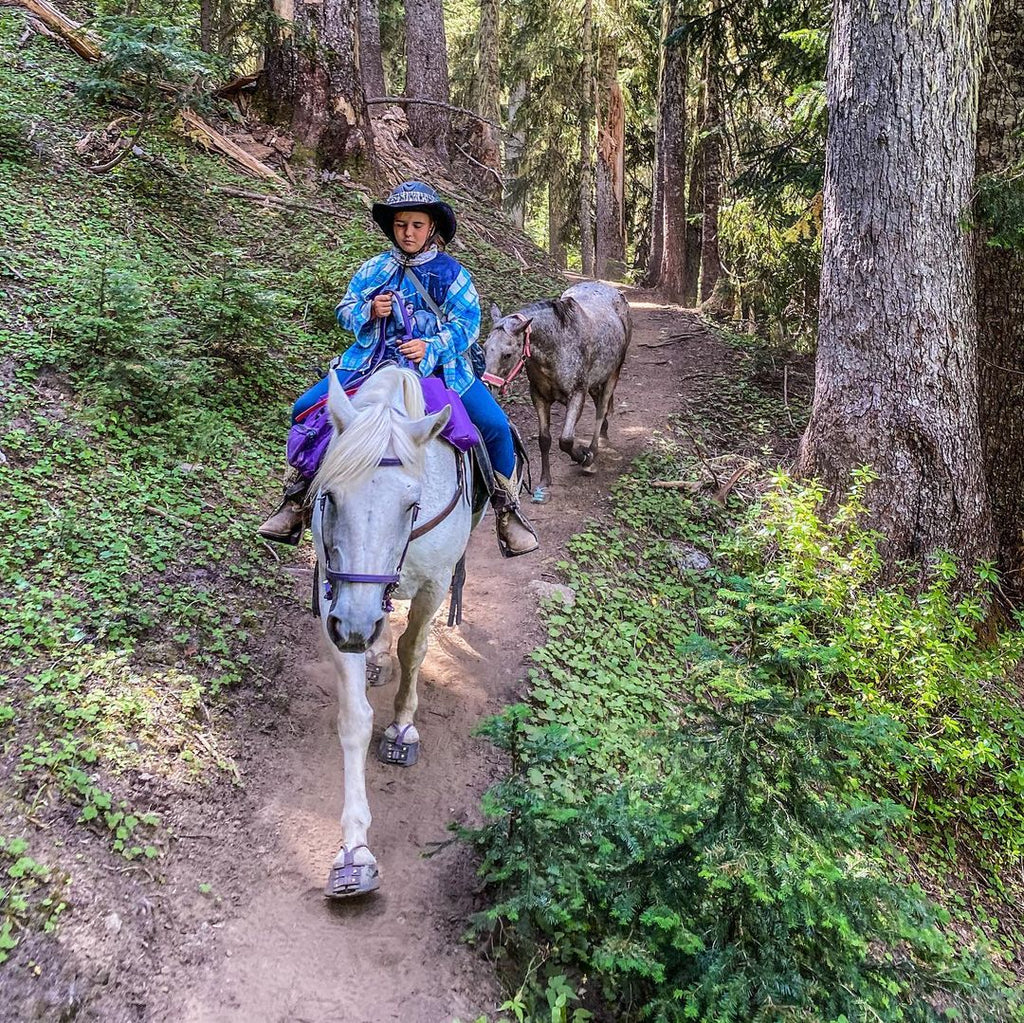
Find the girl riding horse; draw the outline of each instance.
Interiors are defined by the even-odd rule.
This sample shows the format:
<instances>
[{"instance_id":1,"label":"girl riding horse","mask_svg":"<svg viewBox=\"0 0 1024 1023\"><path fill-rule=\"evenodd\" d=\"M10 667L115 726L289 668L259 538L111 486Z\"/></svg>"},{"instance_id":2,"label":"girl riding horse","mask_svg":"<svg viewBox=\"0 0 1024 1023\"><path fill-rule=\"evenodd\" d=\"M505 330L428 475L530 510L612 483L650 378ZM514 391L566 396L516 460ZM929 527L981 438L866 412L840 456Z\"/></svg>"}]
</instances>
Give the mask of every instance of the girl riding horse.
<instances>
[{"instance_id":1,"label":"girl riding horse","mask_svg":"<svg viewBox=\"0 0 1024 1023\"><path fill-rule=\"evenodd\" d=\"M372 217L394 247L362 264L336 310L338 322L355 336L355 341L331 366L343 385L369 371L382 357L403 364L411 363L421 376L441 376L446 386L459 394L469 416L482 437L494 471L496 486L491 497L500 549L504 556L524 555L538 548L536 532L519 507L522 482L509 422L486 386L476 377L469 353L479 334L481 316L478 296L468 273L454 258L438 250L437 239L448 245L456 235L456 215L431 186L411 180L398 186L385 201L373 204ZM310 478L298 476L286 483L283 504L257 529L260 536L277 542L297 543L302 536ZM300 397L293 407L292 423L328 393L326 377ZM405 339L391 314L397 301L402 302L413 323L415 337ZM385 323L383 354L380 349L380 323Z\"/></svg>"}]
</instances>

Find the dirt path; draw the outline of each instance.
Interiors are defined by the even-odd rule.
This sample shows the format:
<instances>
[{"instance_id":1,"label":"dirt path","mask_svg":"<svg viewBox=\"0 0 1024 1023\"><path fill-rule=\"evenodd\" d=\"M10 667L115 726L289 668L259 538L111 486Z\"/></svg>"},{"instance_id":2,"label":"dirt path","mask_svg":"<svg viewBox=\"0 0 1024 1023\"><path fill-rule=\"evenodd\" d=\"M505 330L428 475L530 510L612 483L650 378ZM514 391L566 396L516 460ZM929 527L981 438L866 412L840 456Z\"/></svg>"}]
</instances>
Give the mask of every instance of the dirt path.
<instances>
[{"instance_id":1,"label":"dirt path","mask_svg":"<svg viewBox=\"0 0 1024 1023\"><path fill-rule=\"evenodd\" d=\"M629 293L636 324L633 343L616 396L617 412L610 425L611 451L603 452L596 475L586 477L561 454L553 463L552 500L547 506L529 506L543 541L542 555L503 561L497 552L490 520L486 520L471 541L465 597L466 620L458 631L437 623L421 676L421 761L408 771L385 767L369 757L367 787L374 820L369 836L383 874L380 894L350 903L327 904L320 892L337 845L342 763L336 735L334 681L327 660L306 653L319 650L316 621L295 611L295 642L281 641L281 677L291 697L284 711L271 700L253 710L250 747L240 765L247 792L233 813L211 796L208 828L180 839L181 863L169 892L178 909L165 927L181 929L178 953L153 980L159 1004L151 1004L146 1019L193 1023L443 1023L493 1012L500 995L488 964L459 940L473 908L474 868L466 849L450 846L428 860L422 854L445 837L448 821L471 819L498 766L493 749L470 734L481 718L515 699L525 674L524 659L540 639L532 581L557 581L555 565L582 520L606 510L610 483L696 386L700 367L721 358L721 345L689 321L694 336L652 348L684 326L681 311L649 304L642 294ZM377 732L388 719L394 685L371 690ZM522 384L513 414L527 438L536 432L534 417ZM297 573L296 601L305 602L308 579Z\"/></svg>"}]
</instances>

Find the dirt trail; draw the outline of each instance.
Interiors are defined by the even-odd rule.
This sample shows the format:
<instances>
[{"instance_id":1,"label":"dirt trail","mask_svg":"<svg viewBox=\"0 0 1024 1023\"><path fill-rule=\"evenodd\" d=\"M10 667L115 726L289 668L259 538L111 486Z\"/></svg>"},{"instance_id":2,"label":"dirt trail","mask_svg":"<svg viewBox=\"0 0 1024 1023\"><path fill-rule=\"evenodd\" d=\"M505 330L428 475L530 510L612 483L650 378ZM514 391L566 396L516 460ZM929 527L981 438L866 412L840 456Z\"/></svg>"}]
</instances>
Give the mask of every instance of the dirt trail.
<instances>
[{"instance_id":1,"label":"dirt trail","mask_svg":"<svg viewBox=\"0 0 1024 1023\"><path fill-rule=\"evenodd\" d=\"M328 904L320 892L337 845L341 792L341 758L335 728L334 680L326 658L309 656L318 649L318 624L298 608L307 596L308 578L296 573L295 641L281 641L281 680L291 699L284 710L271 702L254 710L250 745L240 766L247 790L233 814L211 803L209 828L181 839L182 864L168 894L179 901L180 945L153 982L159 1005L150 1004L147 1019L193 1023L441 1023L494 1011L500 995L487 963L459 940L474 906L474 866L466 850L453 846L424 859L431 842L445 841L448 821L474 819L481 794L499 765L490 745L470 735L481 718L515 699L525 674L524 660L540 638L532 580L558 581L554 566L581 521L606 509L610 484L698 382L693 372L721 358L721 345L681 311L651 304L641 293L629 293L636 328L610 426L611 450L603 450L595 476L585 476L561 454L554 455L551 503L528 507L543 540L541 555L503 561L498 555L489 518L471 539L463 627L450 631L438 620L421 676L421 760L412 770L388 769L369 756L367 786L373 818L370 841L383 873L381 893L352 903ZM376 735L388 720L395 685L371 689ZM512 413L526 437L533 437L537 427L522 381ZM693 336L651 347L687 329Z\"/></svg>"}]
</instances>

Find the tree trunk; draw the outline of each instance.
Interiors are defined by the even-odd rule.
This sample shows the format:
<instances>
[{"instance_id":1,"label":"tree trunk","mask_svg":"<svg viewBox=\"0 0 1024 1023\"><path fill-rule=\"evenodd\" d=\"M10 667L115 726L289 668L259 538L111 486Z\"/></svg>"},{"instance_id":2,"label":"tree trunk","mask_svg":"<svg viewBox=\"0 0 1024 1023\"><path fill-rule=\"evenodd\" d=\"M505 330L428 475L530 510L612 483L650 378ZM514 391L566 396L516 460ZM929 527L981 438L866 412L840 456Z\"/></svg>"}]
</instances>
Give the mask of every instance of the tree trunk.
<instances>
[{"instance_id":1,"label":"tree trunk","mask_svg":"<svg viewBox=\"0 0 1024 1023\"><path fill-rule=\"evenodd\" d=\"M508 118L509 132L505 146L505 179L514 183L507 198L507 210L514 225L521 230L525 227L526 197L525 183L519 180L520 163L526 144L525 132L516 127L516 119L520 108L527 98L529 86L527 81L518 81L511 90L508 102Z\"/></svg>"},{"instance_id":2,"label":"tree trunk","mask_svg":"<svg viewBox=\"0 0 1024 1023\"><path fill-rule=\"evenodd\" d=\"M685 41L678 41L666 47L664 42L679 26L680 5L672 0L662 0L662 56L659 80L656 140L655 187L652 205L652 227L649 283L660 288L665 297L674 302L683 302L685 297L685 261L687 206L686 183L686 109L687 53Z\"/></svg>"},{"instance_id":3,"label":"tree trunk","mask_svg":"<svg viewBox=\"0 0 1024 1023\"><path fill-rule=\"evenodd\" d=\"M365 100L354 59L355 27L355 6L348 0L327 0L323 3L311 3L306 0L274 0L274 12L288 24L278 26L267 50L260 91L265 114L268 120L288 127L300 147L325 167L348 167L372 163L372 138Z\"/></svg>"},{"instance_id":4,"label":"tree trunk","mask_svg":"<svg viewBox=\"0 0 1024 1023\"><path fill-rule=\"evenodd\" d=\"M1019 601L1024 600L1024 252L985 245L989 233L982 229L977 256L977 290L979 365L979 397L984 463L1005 590ZM989 57L981 85L976 169L981 174L1005 172L1024 161L1024 140L1019 133L1024 129L1024 39L1020 27L1024 20L1023 0L993 0L989 36Z\"/></svg>"},{"instance_id":5,"label":"tree trunk","mask_svg":"<svg viewBox=\"0 0 1024 1023\"><path fill-rule=\"evenodd\" d=\"M718 215L721 202L724 122L720 90L713 55L713 47L709 44L705 59L705 100L706 116L702 171L703 193L701 228L701 254L699 299L701 303L710 301L722 272L718 236Z\"/></svg>"},{"instance_id":6,"label":"tree trunk","mask_svg":"<svg viewBox=\"0 0 1024 1023\"><path fill-rule=\"evenodd\" d=\"M595 272L600 279L621 280L625 271L624 177L624 141L625 115L622 94L617 78L618 66L617 46L614 41L606 39L600 47L600 97L596 170L596 227Z\"/></svg>"},{"instance_id":7,"label":"tree trunk","mask_svg":"<svg viewBox=\"0 0 1024 1023\"><path fill-rule=\"evenodd\" d=\"M566 253L563 238L565 219L563 204L563 168L565 161L556 144L556 139L552 136L549 142L550 149L548 164L548 250L556 266L560 269L566 266Z\"/></svg>"},{"instance_id":8,"label":"tree trunk","mask_svg":"<svg viewBox=\"0 0 1024 1023\"><path fill-rule=\"evenodd\" d=\"M219 7L217 0L200 0L199 10L200 32L200 49L207 53L216 53L217 27L217 14Z\"/></svg>"},{"instance_id":9,"label":"tree trunk","mask_svg":"<svg viewBox=\"0 0 1024 1023\"><path fill-rule=\"evenodd\" d=\"M358 0L358 63L361 83L365 95L372 97L379 97L388 95L383 64L380 25L379 0Z\"/></svg>"},{"instance_id":10,"label":"tree trunk","mask_svg":"<svg viewBox=\"0 0 1024 1023\"><path fill-rule=\"evenodd\" d=\"M579 118L580 122L580 166L579 225L581 265L584 277L593 278L595 271L594 222L594 193L593 160L591 137L594 113L593 26L593 0L584 0L582 35L582 56Z\"/></svg>"},{"instance_id":11,"label":"tree trunk","mask_svg":"<svg viewBox=\"0 0 1024 1023\"><path fill-rule=\"evenodd\" d=\"M427 99L450 104L450 90L443 13L440 0L405 0L406 24L406 97ZM448 141L450 129L450 112L442 107L423 104L408 104L407 111L411 139L415 145L433 149L442 160L448 161Z\"/></svg>"},{"instance_id":12,"label":"tree trunk","mask_svg":"<svg viewBox=\"0 0 1024 1023\"><path fill-rule=\"evenodd\" d=\"M480 0L479 28L477 35L477 65L473 91L473 106L476 112L490 121L500 122L500 71L499 62L500 0ZM500 205L502 194L500 135L497 128L483 121L473 121L470 128L472 156L482 167L475 167L468 177L478 190Z\"/></svg>"},{"instance_id":13,"label":"tree trunk","mask_svg":"<svg viewBox=\"0 0 1024 1023\"><path fill-rule=\"evenodd\" d=\"M688 306L695 306L697 302L700 269L702 208L704 189L704 153L707 145L703 133L706 126L706 105L704 92L702 87L699 96L695 122L698 126L698 137L694 142L688 180L688 192L686 210L685 242L683 248L684 270L683 303Z\"/></svg>"},{"instance_id":14,"label":"tree trunk","mask_svg":"<svg viewBox=\"0 0 1024 1023\"><path fill-rule=\"evenodd\" d=\"M976 392L977 355L973 264L962 222L973 184L976 111L984 6L969 0L838 0L834 8L828 67L828 122L820 322L814 405L801 450L801 470L820 477L836 502L859 466L870 465L879 477L865 492L869 524L883 533L883 556L892 575L900 560L922 560L940 548L954 554L965 568L992 554L993 537L983 478Z\"/></svg>"}]
</instances>

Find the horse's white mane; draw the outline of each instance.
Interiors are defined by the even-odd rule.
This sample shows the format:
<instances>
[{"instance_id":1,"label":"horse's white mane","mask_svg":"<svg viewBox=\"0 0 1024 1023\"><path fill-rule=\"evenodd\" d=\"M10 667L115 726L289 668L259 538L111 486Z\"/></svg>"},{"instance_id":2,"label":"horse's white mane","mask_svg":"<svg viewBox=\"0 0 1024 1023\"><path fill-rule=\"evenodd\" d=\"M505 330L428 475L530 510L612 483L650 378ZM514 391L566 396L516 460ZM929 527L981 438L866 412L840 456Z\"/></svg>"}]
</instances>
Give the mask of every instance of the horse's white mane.
<instances>
[{"instance_id":1,"label":"horse's white mane","mask_svg":"<svg viewBox=\"0 0 1024 1023\"><path fill-rule=\"evenodd\" d=\"M352 423L340 433L335 433L310 488L310 493L315 494L321 489L329 489L335 492L361 484L376 470L382 458L389 454L400 459L405 470L418 476L422 474L424 448L412 440L406 428L409 421L422 418L425 414L423 394L418 376L409 370L387 365L362 385L351 401L358 414Z\"/></svg>"}]
</instances>

